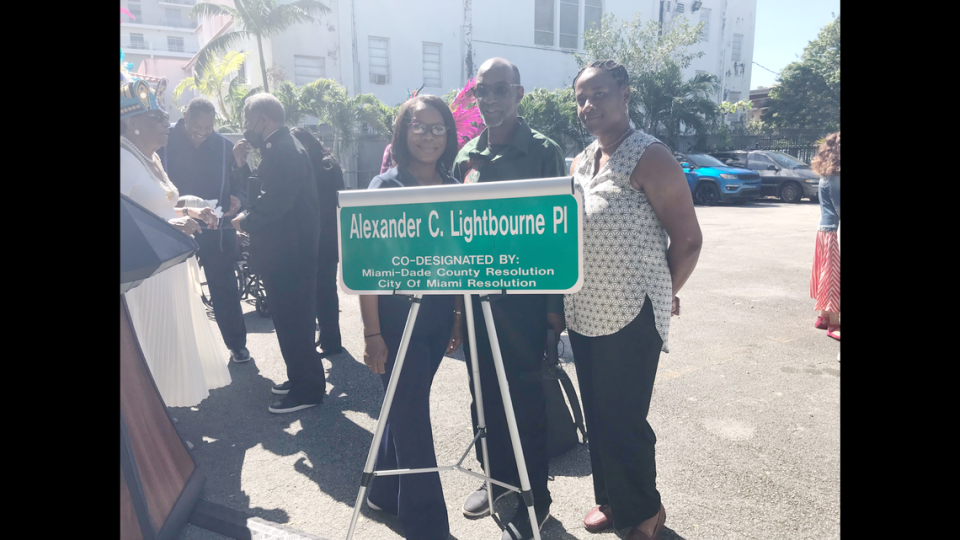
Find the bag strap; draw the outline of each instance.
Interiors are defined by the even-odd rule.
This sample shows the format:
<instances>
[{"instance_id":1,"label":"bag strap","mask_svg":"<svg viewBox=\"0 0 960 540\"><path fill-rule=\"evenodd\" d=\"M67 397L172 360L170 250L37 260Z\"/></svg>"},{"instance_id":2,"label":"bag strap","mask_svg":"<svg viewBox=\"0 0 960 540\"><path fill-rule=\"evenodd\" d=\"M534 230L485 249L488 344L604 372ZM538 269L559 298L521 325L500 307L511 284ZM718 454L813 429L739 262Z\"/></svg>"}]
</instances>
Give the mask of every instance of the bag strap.
<instances>
[{"instance_id":1,"label":"bag strap","mask_svg":"<svg viewBox=\"0 0 960 540\"><path fill-rule=\"evenodd\" d=\"M577 428L582 433L583 445L588 442L584 421L579 401L571 380L565 371L561 370L561 374L559 380L562 387L570 403L573 410L574 422Z\"/></svg>"}]
</instances>

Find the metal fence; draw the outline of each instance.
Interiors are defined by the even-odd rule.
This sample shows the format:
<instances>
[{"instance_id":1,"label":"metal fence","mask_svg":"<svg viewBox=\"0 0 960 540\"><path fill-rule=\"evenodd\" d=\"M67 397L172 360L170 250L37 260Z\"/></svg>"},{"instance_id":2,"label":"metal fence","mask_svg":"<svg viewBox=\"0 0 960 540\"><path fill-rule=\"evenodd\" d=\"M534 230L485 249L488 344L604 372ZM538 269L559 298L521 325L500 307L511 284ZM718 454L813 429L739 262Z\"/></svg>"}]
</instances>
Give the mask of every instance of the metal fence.
<instances>
[{"instance_id":1,"label":"metal fence","mask_svg":"<svg viewBox=\"0 0 960 540\"><path fill-rule=\"evenodd\" d=\"M676 151L685 153L698 152L709 152L717 150L771 150L785 153L801 161L808 163L816 154L818 147L817 141L823 138L825 134L806 131L789 131L772 134L754 135L730 135L728 140L724 140L720 135L710 135L704 138L695 135L689 136L681 136Z\"/></svg>"}]
</instances>

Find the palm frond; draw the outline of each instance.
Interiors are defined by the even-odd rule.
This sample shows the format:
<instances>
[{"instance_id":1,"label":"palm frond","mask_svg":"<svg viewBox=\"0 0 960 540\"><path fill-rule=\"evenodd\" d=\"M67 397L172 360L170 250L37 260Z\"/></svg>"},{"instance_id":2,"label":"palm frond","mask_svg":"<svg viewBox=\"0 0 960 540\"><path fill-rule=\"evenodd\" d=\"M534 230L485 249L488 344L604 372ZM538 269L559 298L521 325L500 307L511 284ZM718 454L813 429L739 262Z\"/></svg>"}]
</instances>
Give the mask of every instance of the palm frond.
<instances>
[{"instance_id":1,"label":"palm frond","mask_svg":"<svg viewBox=\"0 0 960 540\"><path fill-rule=\"evenodd\" d=\"M200 75L210 68L214 55L236 49L249 36L249 32L242 30L237 30L225 33L213 39L204 46L198 53L194 66L194 73Z\"/></svg>"},{"instance_id":2,"label":"palm frond","mask_svg":"<svg viewBox=\"0 0 960 540\"><path fill-rule=\"evenodd\" d=\"M294 25L304 23L313 22L315 19L308 11L294 4L278 5L267 14L263 30L265 34L272 34L281 32Z\"/></svg>"},{"instance_id":3,"label":"palm frond","mask_svg":"<svg viewBox=\"0 0 960 540\"><path fill-rule=\"evenodd\" d=\"M194 5L191 9L189 14L189 18L194 19L199 19L210 18L218 16L223 16L230 17L234 19L238 18L237 10L226 5L205 2L201 2Z\"/></svg>"},{"instance_id":4,"label":"palm frond","mask_svg":"<svg viewBox=\"0 0 960 540\"><path fill-rule=\"evenodd\" d=\"M173 90L173 101L174 107L179 108L178 101L181 96L183 92L191 87L196 87L196 79L193 77L187 77L182 80Z\"/></svg>"}]
</instances>

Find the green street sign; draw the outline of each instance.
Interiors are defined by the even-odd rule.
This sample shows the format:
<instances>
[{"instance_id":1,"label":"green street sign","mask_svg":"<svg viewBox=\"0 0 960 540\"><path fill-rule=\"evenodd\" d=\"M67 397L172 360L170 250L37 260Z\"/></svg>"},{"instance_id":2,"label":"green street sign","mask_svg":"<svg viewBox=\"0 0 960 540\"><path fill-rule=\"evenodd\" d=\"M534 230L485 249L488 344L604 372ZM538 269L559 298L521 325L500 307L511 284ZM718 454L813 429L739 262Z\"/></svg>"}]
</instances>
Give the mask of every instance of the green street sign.
<instances>
[{"instance_id":1,"label":"green street sign","mask_svg":"<svg viewBox=\"0 0 960 540\"><path fill-rule=\"evenodd\" d=\"M339 192L340 286L348 294L470 294L507 292L514 294L573 293L582 287L582 199L573 189L572 177L477 184Z\"/></svg>"}]
</instances>

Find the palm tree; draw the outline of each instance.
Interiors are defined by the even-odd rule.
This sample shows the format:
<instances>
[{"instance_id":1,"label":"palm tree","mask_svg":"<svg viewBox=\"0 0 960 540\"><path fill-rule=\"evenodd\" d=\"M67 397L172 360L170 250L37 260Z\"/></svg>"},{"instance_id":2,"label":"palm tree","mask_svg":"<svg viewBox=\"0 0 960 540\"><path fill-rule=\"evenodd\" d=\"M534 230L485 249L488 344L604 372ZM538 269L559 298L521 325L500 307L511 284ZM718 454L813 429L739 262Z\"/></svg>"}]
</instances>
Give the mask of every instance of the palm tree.
<instances>
[{"instance_id":1,"label":"palm tree","mask_svg":"<svg viewBox=\"0 0 960 540\"><path fill-rule=\"evenodd\" d=\"M377 133L385 137L390 137L391 129L387 114L393 110L386 106L373 94L360 94L350 98L345 88L331 79L319 79L300 88L300 109L313 116L319 118L320 122L330 125L334 133L333 151L339 160L341 146L350 147L356 142L364 124Z\"/></svg>"},{"instance_id":2,"label":"palm tree","mask_svg":"<svg viewBox=\"0 0 960 540\"><path fill-rule=\"evenodd\" d=\"M542 88L537 88L530 92L525 94L519 105L518 112L527 122L530 126L549 138L566 150L567 141L573 141L575 151L581 151L585 146L577 115L577 108L573 88L562 89L551 92Z\"/></svg>"},{"instance_id":3,"label":"palm tree","mask_svg":"<svg viewBox=\"0 0 960 540\"><path fill-rule=\"evenodd\" d=\"M690 129L703 133L720 118L719 106L710 98L718 88L717 76L707 73L699 74L684 83L679 65L669 60L661 70L642 73L633 84L630 106L630 116L636 125L648 133L661 139L676 148L682 131Z\"/></svg>"},{"instance_id":4,"label":"palm tree","mask_svg":"<svg viewBox=\"0 0 960 540\"><path fill-rule=\"evenodd\" d=\"M200 94L216 99L221 114L225 113L227 109L223 99L222 91L224 81L229 77L230 73L239 69L249 54L232 51L204 66L203 70L194 70L199 76L184 78L173 91L173 102L175 107L179 108L178 101L184 91L194 87Z\"/></svg>"},{"instance_id":5,"label":"palm tree","mask_svg":"<svg viewBox=\"0 0 960 540\"><path fill-rule=\"evenodd\" d=\"M285 115L285 123L289 126L297 126L303 118L309 114L309 111L303 109L303 103L301 93L301 89L294 85L288 81L283 81L278 88L275 88L271 93L279 100L283 107Z\"/></svg>"},{"instance_id":6,"label":"palm tree","mask_svg":"<svg viewBox=\"0 0 960 540\"><path fill-rule=\"evenodd\" d=\"M243 110L246 99L250 96L263 91L261 86L255 87L249 90L241 78L237 77L232 80L228 88L227 95L224 101L228 107L224 114L224 121L221 123L220 130L224 132L230 132L239 133L243 131Z\"/></svg>"},{"instance_id":7,"label":"palm tree","mask_svg":"<svg viewBox=\"0 0 960 540\"><path fill-rule=\"evenodd\" d=\"M234 7L206 2L200 2L191 9L190 18L202 18L218 16L230 16L236 28L209 41L199 52L195 66L197 72L202 72L213 53L226 51L235 48L247 38L256 37L264 90L270 92L265 61L263 53L262 39L280 33L295 24L315 21L313 14L326 14L331 11L327 6L317 0L297 0L288 4L279 4L277 0L233 0Z\"/></svg>"}]
</instances>

